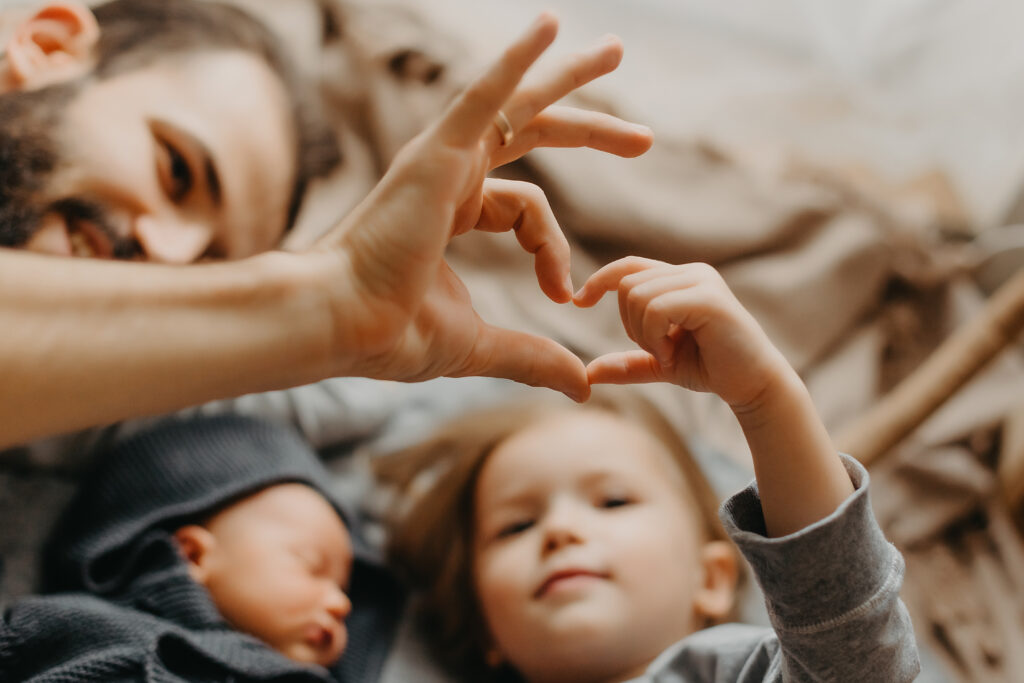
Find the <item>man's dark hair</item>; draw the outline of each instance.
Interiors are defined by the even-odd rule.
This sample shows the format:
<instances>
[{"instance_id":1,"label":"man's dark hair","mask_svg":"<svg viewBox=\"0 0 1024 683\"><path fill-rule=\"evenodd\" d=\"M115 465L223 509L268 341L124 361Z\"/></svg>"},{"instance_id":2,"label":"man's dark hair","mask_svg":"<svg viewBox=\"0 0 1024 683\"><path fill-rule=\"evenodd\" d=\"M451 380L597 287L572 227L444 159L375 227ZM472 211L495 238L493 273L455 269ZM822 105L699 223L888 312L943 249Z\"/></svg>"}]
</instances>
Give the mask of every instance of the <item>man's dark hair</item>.
<instances>
[{"instance_id":1,"label":"man's dark hair","mask_svg":"<svg viewBox=\"0 0 1024 683\"><path fill-rule=\"evenodd\" d=\"M310 180L330 172L340 161L340 153L336 137L322 116L319 105L312 100L309 90L296 73L276 39L262 23L240 9L215 2L192 0L112 0L93 9L100 28L95 76L102 78L145 66L155 60L178 54L184 55L211 49L237 49L258 54L280 78L291 101L297 143L296 156L296 175L288 210L287 226L291 228Z\"/></svg>"}]
</instances>

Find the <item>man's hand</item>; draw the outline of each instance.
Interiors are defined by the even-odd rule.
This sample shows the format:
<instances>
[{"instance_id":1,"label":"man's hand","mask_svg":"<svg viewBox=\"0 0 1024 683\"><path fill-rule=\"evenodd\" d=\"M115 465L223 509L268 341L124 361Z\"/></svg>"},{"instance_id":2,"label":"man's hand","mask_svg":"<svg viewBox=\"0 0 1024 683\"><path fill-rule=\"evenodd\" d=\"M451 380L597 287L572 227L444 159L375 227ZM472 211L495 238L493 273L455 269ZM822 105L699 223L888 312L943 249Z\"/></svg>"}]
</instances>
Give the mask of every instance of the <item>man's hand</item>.
<instances>
[{"instance_id":1,"label":"man's hand","mask_svg":"<svg viewBox=\"0 0 1024 683\"><path fill-rule=\"evenodd\" d=\"M622 156L635 156L649 149L652 140L650 130L607 115L551 105L580 86L616 68L622 56L621 42L611 37L530 82L519 85L527 71L553 41L558 27L553 15L542 15L482 76L455 99L445 114L402 149L378 186L343 222L317 245L332 271L331 299L335 327L331 345L340 357L334 373L413 381L439 376L488 375L553 388L581 401L590 394L583 362L552 340L490 326L476 315L465 287L444 261L444 250L452 236L474 229L496 232L514 230L522 246L536 255L537 278L544 292L559 304L570 301L569 248L540 189L527 183L484 179L492 168L513 161L537 146L570 147L586 146ZM515 132L505 147L494 120L501 109Z\"/></svg>"},{"instance_id":2,"label":"man's hand","mask_svg":"<svg viewBox=\"0 0 1024 683\"><path fill-rule=\"evenodd\" d=\"M642 349L603 355L590 363L588 372L591 383L614 383L671 382L692 390L716 393L738 413L749 413L771 395L774 388L795 379L795 373L770 341L751 314L740 304L716 270L703 263L675 265L637 257L628 257L607 265L592 275L574 298L578 306L593 306L606 292L617 291L621 316L626 332Z\"/></svg>"}]
</instances>

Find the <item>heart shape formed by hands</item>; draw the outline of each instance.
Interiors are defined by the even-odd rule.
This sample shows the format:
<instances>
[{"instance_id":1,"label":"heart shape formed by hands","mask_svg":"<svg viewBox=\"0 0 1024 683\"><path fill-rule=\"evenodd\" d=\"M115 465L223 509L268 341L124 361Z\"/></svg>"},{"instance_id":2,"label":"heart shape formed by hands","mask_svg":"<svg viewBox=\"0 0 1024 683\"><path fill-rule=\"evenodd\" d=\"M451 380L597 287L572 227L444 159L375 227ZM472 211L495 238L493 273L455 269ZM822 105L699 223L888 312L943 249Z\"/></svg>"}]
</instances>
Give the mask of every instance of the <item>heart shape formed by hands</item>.
<instances>
[{"instance_id":1,"label":"heart shape formed by hands","mask_svg":"<svg viewBox=\"0 0 1024 683\"><path fill-rule=\"evenodd\" d=\"M355 210L316 246L333 275L329 299L333 305L330 347L334 349L332 374L351 374L412 382L438 376L488 375L553 388L581 401L590 394L583 361L550 339L489 325L476 314L466 288L444 260L444 251L451 237L474 229L491 232L514 231L522 247L535 254L538 283L549 298L562 304L572 300L568 246L541 189L531 184L485 177L493 168L515 160L536 147L589 147L628 158L643 153L652 143L651 130L608 115L553 104L584 84L615 69L623 56L621 41L611 36L523 83L527 71L554 40L558 21L545 13L476 80L457 97L441 117L410 142L396 156L384 178ZM494 121L500 110L514 131L510 143Z\"/></svg>"}]
</instances>

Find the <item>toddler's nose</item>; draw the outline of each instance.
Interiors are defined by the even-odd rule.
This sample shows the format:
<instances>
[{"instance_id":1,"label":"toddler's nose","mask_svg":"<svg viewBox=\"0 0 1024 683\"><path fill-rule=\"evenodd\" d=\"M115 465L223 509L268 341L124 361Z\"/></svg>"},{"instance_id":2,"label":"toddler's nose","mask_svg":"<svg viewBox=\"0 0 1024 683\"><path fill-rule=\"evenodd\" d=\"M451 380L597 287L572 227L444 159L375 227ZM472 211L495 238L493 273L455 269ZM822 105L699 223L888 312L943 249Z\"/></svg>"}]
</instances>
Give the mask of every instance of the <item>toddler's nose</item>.
<instances>
[{"instance_id":1,"label":"toddler's nose","mask_svg":"<svg viewBox=\"0 0 1024 683\"><path fill-rule=\"evenodd\" d=\"M581 516L577 506L570 502L561 501L552 505L542 522L544 532L543 541L543 546L545 554L553 552L567 545L582 543L584 539Z\"/></svg>"},{"instance_id":2,"label":"toddler's nose","mask_svg":"<svg viewBox=\"0 0 1024 683\"><path fill-rule=\"evenodd\" d=\"M552 552L565 546L582 542L581 536L574 530L568 527L563 526L549 529L545 536L544 547L546 552Z\"/></svg>"}]
</instances>

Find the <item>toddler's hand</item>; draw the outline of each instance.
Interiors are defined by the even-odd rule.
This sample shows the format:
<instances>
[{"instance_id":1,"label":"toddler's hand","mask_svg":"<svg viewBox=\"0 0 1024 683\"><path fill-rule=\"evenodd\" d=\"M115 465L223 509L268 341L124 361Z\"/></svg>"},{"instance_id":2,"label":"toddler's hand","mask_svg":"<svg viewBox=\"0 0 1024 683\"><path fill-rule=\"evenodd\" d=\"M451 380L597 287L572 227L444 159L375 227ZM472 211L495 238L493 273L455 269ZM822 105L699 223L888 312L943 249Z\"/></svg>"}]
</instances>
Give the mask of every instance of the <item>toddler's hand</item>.
<instances>
[{"instance_id":1,"label":"toddler's hand","mask_svg":"<svg viewBox=\"0 0 1024 683\"><path fill-rule=\"evenodd\" d=\"M580 307L593 306L606 292L617 291L621 316L626 332L643 350L610 353L593 360L587 368L589 382L622 384L667 381L692 390L716 393L737 412L755 409L771 388L794 373L752 316L738 301L715 269L703 262L674 265L637 257L628 257L607 265L595 272L573 298Z\"/></svg>"}]
</instances>

